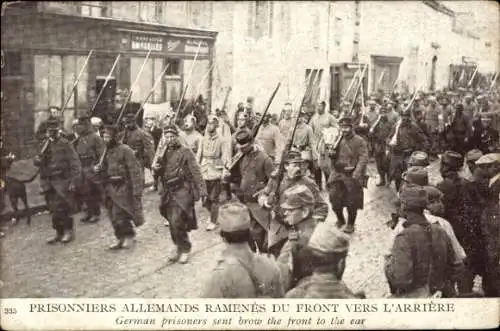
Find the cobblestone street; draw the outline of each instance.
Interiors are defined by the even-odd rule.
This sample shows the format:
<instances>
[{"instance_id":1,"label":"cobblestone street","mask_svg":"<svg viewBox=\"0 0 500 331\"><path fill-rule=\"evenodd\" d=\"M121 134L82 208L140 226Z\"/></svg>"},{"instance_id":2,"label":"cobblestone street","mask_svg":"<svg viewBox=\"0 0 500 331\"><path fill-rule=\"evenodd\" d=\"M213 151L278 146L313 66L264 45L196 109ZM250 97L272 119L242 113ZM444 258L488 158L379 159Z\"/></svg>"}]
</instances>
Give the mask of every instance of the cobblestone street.
<instances>
[{"instance_id":1,"label":"cobblestone street","mask_svg":"<svg viewBox=\"0 0 500 331\"><path fill-rule=\"evenodd\" d=\"M209 214L198 203L197 210L199 229L191 233L193 248L190 263L184 265L168 263L167 258L172 246L168 228L163 225L163 220L158 211L159 194L147 191L144 196L144 207L147 223L137 230L137 243L133 249L115 252L105 249L114 239L112 228L107 218L103 217L99 223L87 226L76 221L76 240L71 244L52 246L45 244L45 239L53 234L48 214L35 216L29 228L22 219L17 226L10 227L1 241L2 281L1 296L6 297L130 297L160 298L197 297L210 273L223 246L217 232L205 232L205 226ZM379 188L375 186L376 178L374 164L370 164L368 172L370 176L369 187L365 191L365 206L358 216L357 228L352 241L344 277L345 283L355 291L364 290L368 298L377 298L388 294L388 289L383 272L383 254L388 243L390 230L385 224L392 210L393 188ZM433 163L431 181L436 182L437 164ZM329 217L333 217L331 210Z\"/></svg>"}]
</instances>

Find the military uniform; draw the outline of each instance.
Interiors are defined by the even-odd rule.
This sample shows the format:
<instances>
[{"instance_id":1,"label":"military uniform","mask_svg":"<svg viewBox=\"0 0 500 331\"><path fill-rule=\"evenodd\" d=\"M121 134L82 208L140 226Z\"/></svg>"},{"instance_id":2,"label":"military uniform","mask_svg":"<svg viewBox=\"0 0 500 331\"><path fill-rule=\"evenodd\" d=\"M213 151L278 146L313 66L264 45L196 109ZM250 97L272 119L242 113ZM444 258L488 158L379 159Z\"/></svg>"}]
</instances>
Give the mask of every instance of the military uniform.
<instances>
[{"instance_id":1,"label":"military uniform","mask_svg":"<svg viewBox=\"0 0 500 331\"><path fill-rule=\"evenodd\" d=\"M440 137L439 132L440 116L442 116L442 109L440 105L436 103L436 97L430 97L429 99L431 102L427 108L425 112L425 121L426 127L428 131L428 135L430 140L430 149L429 151L430 155L434 157L438 155L440 148Z\"/></svg>"},{"instance_id":2,"label":"military uniform","mask_svg":"<svg viewBox=\"0 0 500 331\"><path fill-rule=\"evenodd\" d=\"M274 170L274 165L272 160L267 154L256 147L253 143L250 130L240 130L235 135L235 140L239 146L247 146L250 150L244 153L237 165L237 171L241 176L241 180L238 188L242 193L242 202L249 208L251 217L252 218L250 228L254 244L253 249L257 248L262 252L267 252L267 246L266 239L271 217L270 211L261 207L258 203L256 194L266 186Z\"/></svg>"},{"instance_id":3,"label":"military uniform","mask_svg":"<svg viewBox=\"0 0 500 331\"><path fill-rule=\"evenodd\" d=\"M279 158L283 148L284 148L284 140L282 136L278 127L273 124L269 122L264 122L260 128L255 138L257 143L261 146L264 151L275 163L279 163ZM270 116L271 115L265 115Z\"/></svg>"},{"instance_id":4,"label":"military uniform","mask_svg":"<svg viewBox=\"0 0 500 331\"><path fill-rule=\"evenodd\" d=\"M231 162L231 150L230 141L221 136L216 132L208 132L202 139L197 155L197 159L199 163L201 173L207 188L207 199L205 206L210 212L210 223L206 230L212 230L217 222L217 218L220 201L220 196L222 189L222 179L227 176L227 170ZM218 125L218 118L210 115L207 120L207 124Z\"/></svg>"},{"instance_id":5,"label":"military uniform","mask_svg":"<svg viewBox=\"0 0 500 331\"><path fill-rule=\"evenodd\" d=\"M265 255L253 253L247 243L231 243L227 242L226 248L222 252L221 257L217 260L217 264L203 290L201 297L206 298L278 298L283 297L284 292L282 286L280 270L275 260ZM229 203L221 207L219 223L221 231L229 234L239 232L249 231L250 225L250 216L247 208L240 203Z\"/></svg>"},{"instance_id":6,"label":"military uniform","mask_svg":"<svg viewBox=\"0 0 500 331\"><path fill-rule=\"evenodd\" d=\"M104 142L96 133L90 130L89 123L87 122L88 118L83 116L78 119L78 126L83 126L82 129L76 129L79 131L78 136L73 143L75 150L79 157L82 167L83 174L82 183L78 195L87 207L87 215L80 221L87 222L96 222L100 213L100 205L102 192L98 178L95 175L93 168L99 161L104 149Z\"/></svg>"},{"instance_id":7,"label":"military uniform","mask_svg":"<svg viewBox=\"0 0 500 331\"><path fill-rule=\"evenodd\" d=\"M321 257L323 261L322 265L316 265L311 276L306 277L299 281L296 287L287 292L286 298L306 298L329 299L354 299L359 297L350 290L341 279L343 271L338 269L340 259L346 259L350 237L346 234L339 231L334 224L327 221L317 225L313 232L307 245L314 255Z\"/></svg>"},{"instance_id":8,"label":"military uniform","mask_svg":"<svg viewBox=\"0 0 500 331\"><path fill-rule=\"evenodd\" d=\"M446 290L447 284L455 282L457 275L457 269L455 255L449 238L444 230L437 224L429 224L422 211L427 205L427 194L424 188L419 186L409 186L402 189L400 196L402 208L405 219L403 226L404 229L395 236L391 252L386 258L384 269L391 291L392 296L398 298L416 298L429 297L438 291L442 292Z\"/></svg>"},{"instance_id":9,"label":"military uniform","mask_svg":"<svg viewBox=\"0 0 500 331\"><path fill-rule=\"evenodd\" d=\"M289 233L288 229L283 222L284 215L279 205L284 202L284 192L291 187L298 185L303 185L309 188L313 194L315 203L312 214L312 218L319 222L324 221L328 215L328 205L321 195L321 191L315 182L310 178L299 172L295 177L290 177L284 174L280 187L280 191L277 193L280 200L273 210L274 217L272 218L268 234L268 247L273 254L277 256L288 237ZM269 197L272 197L276 189L276 179L272 178L259 196L259 204L263 207L270 204ZM299 153L293 151L288 154L286 164L295 163L303 163Z\"/></svg>"},{"instance_id":10,"label":"military uniform","mask_svg":"<svg viewBox=\"0 0 500 331\"><path fill-rule=\"evenodd\" d=\"M388 176L389 166L388 158L386 154L386 141L393 127L394 123L390 122L386 114L381 114L380 120L379 118L373 123L369 133L372 146L377 169L380 178L380 182L376 185L381 186L386 185L386 180Z\"/></svg>"},{"instance_id":11,"label":"military uniform","mask_svg":"<svg viewBox=\"0 0 500 331\"><path fill-rule=\"evenodd\" d=\"M187 147L188 147L192 150L194 154L196 154L200 146L203 135L195 129L196 125L196 119L193 115L189 115L184 118L185 126L184 130L186 142L187 142Z\"/></svg>"},{"instance_id":12,"label":"military uniform","mask_svg":"<svg viewBox=\"0 0 500 331\"><path fill-rule=\"evenodd\" d=\"M194 207L194 203L200 199L204 200L207 195L207 189L194 154L189 148L182 146L178 141L167 147L165 153L159 162L161 168L163 192L159 209L162 216L168 220L170 227L170 232L172 240L176 247L176 250L170 258L171 261L179 261L182 263L187 263L187 258L192 246L187 233L198 228L197 221ZM171 133L178 137L179 132L176 126L169 126L164 129L165 134Z\"/></svg>"},{"instance_id":13,"label":"military uniform","mask_svg":"<svg viewBox=\"0 0 500 331\"><path fill-rule=\"evenodd\" d=\"M309 240L317 224L316 220L312 218L312 212L315 201L312 192L304 185L296 185L285 191L283 195L284 197L281 206L285 215L284 220L290 228L288 239L281 250L277 260L280 266L283 284L283 288L287 291L294 287L302 279L311 275L314 267L306 249ZM301 219L290 214L295 213L295 209L310 208L310 214L305 218Z\"/></svg>"},{"instance_id":14,"label":"military uniform","mask_svg":"<svg viewBox=\"0 0 500 331\"><path fill-rule=\"evenodd\" d=\"M71 216L75 211L76 203L74 197L74 193L79 186L82 173L81 163L76 152L70 142L63 138L58 136L59 123L56 119L47 120L47 129L51 137L47 148L42 154L35 157L34 164L40 168L40 182L42 187L42 191L46 197L48 208L52 215L52 226L56 231L56 236L47 241L52 244L60 241L64 243L71 241L73 238L73 220Z\"/></svg>"},{"instance_id":15,"label":"military uniform","mask_svg":"<svg viewBox=\"0 0 500 331\"><path fill-rule=\"evenodd\" d=\"M142 172L145 167L150 168L154 155L154 146L153 137L147 132L141 128L137 127L136 123L129 121L135 121L134 114L128 114L126 118L128 122L128 126L122 134L121 139L122 143L127 145L133 150L134 154L138 160L141 165ZM142 173L143 178L145 173Z\"/></svg>"},{"instance_id":16,"label":"military uniform","mask_svg":"<svg viewBox=\"0 0 500 331\"><path fill-rule=\"evenodd\" d=\"M363 208L363 189L366 179L366 169L368 161L368 153L367 142L362 138L351 131L351 133L342 137L337 149L336 155L334 155L334 161L332 172L328 181L328 188L330 201L333 209L337 216L339 226L343 226L345 222L343 214L343 208L346 207L349 215L347 227L343 230L350 232L354 231L354 224L357 214L357 210ZM350 126L352 129L352 122L350 117L344 116L340 121L340 126Z\"/></svg>"},{"instance_id":17,"label":"military uniform","mask_svg":"<svg viewBox=\"0 0 500 331\"><path fill-rule=\"evenodd\" d=\"M323 136L325 131L332 127L338 128L338 122L332 114L326 113L315 113L309 123L313 131L315 144L314 148L314 152L317 158L319 164L315 164L314 173L314 177L317 184L321 189L322 183L323 170L324 168L320 166L320 142L323 141ZM325 103L323 101L320 107L324 107ZM328 171L325 175L329 175ZM328 176L326 176L326 180L328 180Z\"/></svg>"},{"instance_id":18,"label":"military uniform","mask_svg":"<svg viewBox=\"0 0 500 331\"><path fill-rule=\"evenodd\" d=\"M97 168L98 172L100 172L104 183L105 197L105 204L118 242L109 248L114 249L128 248L132 245L135 234L134 226L140 226L144 223L144 219L142 205L142 193L143 187L142 168L130 147L116 140L117 130L117 126L107 126L104 133L113 137L111 142L107 143L107 152L101 169Z\"/></svg>"},{"instance_id":19,"label":"military uniform","mask_svg":"<svg viewBox=\"0 0 500 331\"><path fill-rule=\"evenodd\" d=\"M466 116L463 112L463 105L457 105L457 108L453 116L451 117L448 128L446 129L445 138L447 141L447 149L456 151L460 153L460 154L464 154L467 149L467 140L472 137L472 128L469 121Z\"/></svg>"},{"instance_id":20,"label":"military uniform","mask_svg":"<svg viewBox=\"0 0 500 331\"><path fill-rule=\"evenodd\" d=\"M308 163L308 167L311 173L314 174L317 160L317 151L316 147L317 143L312 129L309 125L304 122L299 122L296 128L295 134L293 138L292 145L293 149L297 151L301 152L303 160ZM298 115L305 118L306 113L302 112Z\"/></svg>"},{"instance_id":21,"label":"military uniform","mask_svg":"<svg viewBox=\"0 0 500 331\"><path fill-rule=\"evenodd\" d=\"M388 137L387 144L390 148L390 168L389 173L390 180L395 180L397 191L401 183L401 176L407 167L407 160L413 151L419 150L424 151L428 151L428 140L427 138L420 128L411 122L409 111L404 114L407 122L398 122L395 124Z\"/></svg>"}]
</instances>

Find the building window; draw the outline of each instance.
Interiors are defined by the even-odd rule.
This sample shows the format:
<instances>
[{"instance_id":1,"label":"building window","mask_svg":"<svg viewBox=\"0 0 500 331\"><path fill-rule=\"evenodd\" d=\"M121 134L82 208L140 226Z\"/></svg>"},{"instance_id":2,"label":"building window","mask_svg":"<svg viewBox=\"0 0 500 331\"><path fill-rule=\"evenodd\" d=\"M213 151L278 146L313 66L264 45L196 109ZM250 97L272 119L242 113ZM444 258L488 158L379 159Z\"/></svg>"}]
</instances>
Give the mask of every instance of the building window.
<instances>
[{"instance_id":1,"label":"building window","mask_svg":"<svg viewBox=\"0 0 500 331\"><path fill-rule=\"evenodd\" d=\"M160 73L164 68L164 58L149 58L141 74L138 78L138 82L131 96L131 101L136 102L143 102L148 95ZM144 57L133 57L131 60L131 66L130 75L132 83L135 80L144 61ZM163 90L162 83L159 83L148 100L146 101L149 103L160 103L164 101Z\"/></svg>"},{"instance_id":2,"label":"building window","mask_svg":"<svg viewBox=\"0 0 500 331\"><path fill-rule=\"evenodd\" d=\"M70 93L77 76L85 62L86 56L75 56L71 55L67 56L51 55L35 55L34 60L34 79L35 91L34 95L35 101L35 111L46 110L51 106L62 107L63 103ZM81 76L75 92L69 102L67 108L74 109L78 101L78 107L85 107L87 102L87 90L88 72L86 69Z\"/></svg>"},{"instance_id":3,"label":"building window","mask_svg":"<svg viewBox=\"0 0 500 331\"><path fill-rule=\"evenodd\" d=\"M21 53L19 52L14 52L8 51L6 52L2 51L1 64L2 72L2 76L20 76L21 74Z\"/></svg>"},{"instance_id":4,"label":"building window","mask_svg":"<svg viewBox=\"0 0 500 331\"><path fill-rule=\"evenodd\" d=\"M157 22L162 23L163 21L163 2L161 1L156 1L155 4L155 15L154 15Z\"/></svg>"},{"instance_id":5,"label":"building window","mask_svg":"<svg viewBox=\"0 0 500 331\"><path fill-rule=\"evenodd\" d=\"M79 9L79 11L80 15L84 16L99 17L108 17L109 15L109 4L103 1L89 1L85 2L81 2L79 5L78 3Z\"/></svg>"},{"instance_id":6,"label":"building window","mask_svg":"<svg viewBox=\"0 0 500 331\"><path fill-rule=\"evenodd\" d=\"M187 4L188 16L190 25L201 28L208 28L211 26L212 10L212 3L207 1L188 1Z\"/></svg>"},{"instance_id":7,"label":"building window","mask_svg":"<svg viewBox=\"0 0 500 331\"><path fill-rule=\"evenodd\" d=\"M169 68L167 69L166 76L180 76L180 59L169 59L171 58L167 59L167 64L169 64Z\"/></svg>"},{"instance_id":8,"label":"building window","mask_svg":"<svg viewBox=\"0 0 500 331\"><path fill-rule=\"evenodd\" d=\"M273 8L273 2L269 1L255 1L249 3L249 29L248 33L250 37L255 37L253 38L259 39L265 36L272 37Z\"/></svg>"}]
</instances>

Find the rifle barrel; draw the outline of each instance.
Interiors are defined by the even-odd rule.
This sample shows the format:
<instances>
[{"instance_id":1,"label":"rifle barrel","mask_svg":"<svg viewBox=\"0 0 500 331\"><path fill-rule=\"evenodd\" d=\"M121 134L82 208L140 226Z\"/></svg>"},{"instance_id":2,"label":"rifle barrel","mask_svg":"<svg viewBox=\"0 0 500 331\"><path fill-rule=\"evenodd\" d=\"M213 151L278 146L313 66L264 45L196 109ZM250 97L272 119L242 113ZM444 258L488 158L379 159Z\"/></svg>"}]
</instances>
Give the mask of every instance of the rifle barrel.
<instances>
[{"instance_id":1,"label":"rifle barrel","mask_svg":"<svg viewBox=\"0 0 500 331\"><path fill-rule=\"evenodd\" d=\"M96 98L92 107L90 111L90 115L91 117L94 112L96 107L103 93L106 88L110 78L121 56L121 53L119 53L116 58L114 62L110 71L106 77L105 81Z\"/></svg>"},{"instance_id":2,"label":"rifle barrel","mask_svg":"<svg viewBox=\"0 0 500 331\"><path fill-rule=\"evenodd\" d=\"M89 60L95 50L91 49L76 79L68 96L65 101L61 110L62 115L63 114L72 97L80 79L84 71L88 64Z\"/></svg>"}]
</instances>

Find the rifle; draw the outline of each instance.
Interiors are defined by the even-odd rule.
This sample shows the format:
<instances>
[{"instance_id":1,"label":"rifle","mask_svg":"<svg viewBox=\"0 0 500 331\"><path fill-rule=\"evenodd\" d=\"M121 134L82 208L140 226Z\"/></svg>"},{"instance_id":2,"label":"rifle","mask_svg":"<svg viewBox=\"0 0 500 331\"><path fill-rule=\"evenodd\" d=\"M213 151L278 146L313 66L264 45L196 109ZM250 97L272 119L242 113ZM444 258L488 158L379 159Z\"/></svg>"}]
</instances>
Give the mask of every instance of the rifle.
<instances>
[{"instance_id":1,"label":"rifle","mask_svg":"<svg viewBox=\"0 0 500 331\"><path fill-rule=\"evenodd\" d=\"M92 107L90 111L90 116L88 117L92 117L92 116L99 101L103 93L106 88L108 83L115 68L121 56L121 53L119 53L116 58L109 73L108 74L105 79L105 81L96 98Z\"/></svg>"},{"instance_id":2,"label":"rifle","mask_svg":"<svg viewBox=\"0 0 500 331\"><path fill-rule=\"evenodd\" d=\"M222 107L222 109L220 110L224 111L226 107L229 96L232 90L232 87L229 87L226 93Z\"/></svg>"},{"instance_id":3,"label":"rifle","mask_svg":"<svg viewBox=\"0 0 500 331\"><path fill-rule=\"evenodd\" d=\"M130 90L124 103L122 106L120 113L116 121L115 125L119 124L120 120L123 115L127 104L130 99L133 92L134 87L136 86L138 82L138 78L139 78L150 55L151 51L152 50L149 50L143 63ZM96 166L96 170L102 169L103 166L105 161L106 156L108 152L108 146L106 145L97 165ZM107 83L109 76L106 79L105 84ZM114 68L114 65L113 67L110 73L111 73ZM104 88L100 90L102 91L105 88L103 87ZM115 66L116 64L117 60L116 62L115 60Z\"/></svg>"},{"instance_id":4,"label":"rifle","mask_svg":"<svg viewBox=\"0 0 500 331\"><path fill-rule=\"evenodd\" d=\"M159 75L156 80L145 99L144 99L134 117L136 120L142 108L143 110L143 108L145 104L149 99L160 82L161 82L164 75L168 69L170 65L170 62Z\"/></svg>"},{"instance_id":5,"label":"rifle","mask_svg":"<svg viewBox=\"0 0 500 331\"><path fill-rule=\"evenodd\" d=\"M255 138L263 122L263 120L269 109L275 96L279 89L281 84L281 81L276 87L268 102L264 111L257 125L253 128L252 133L252 139L256 139ZM231 171L234 169L239 162L243 156L243 154L238 152L235 156L233 161L228 170Z\"/></svg>"},{"instance_id":6,"label":"rifle","mask_svg":"<svg viewBox=\"0 0 500 331\"><path fill-rule=\"evenodd\" d=\"M273 191L269 195L268 199L271 204L275 204L279 203L279 198L281 183L283 179L285 162L287 156L291 149L299 121L300 115L301 110L305 103L307 99L308 94L312 89L313 84L310 84L311 76L309 76L307 81L308 81L307 87L303 97L295 119L294 125L292 130L289 134L285 147L282 152L282 155L280 161L276 178L276 185Z\"/></svg>"}]
</instances>

